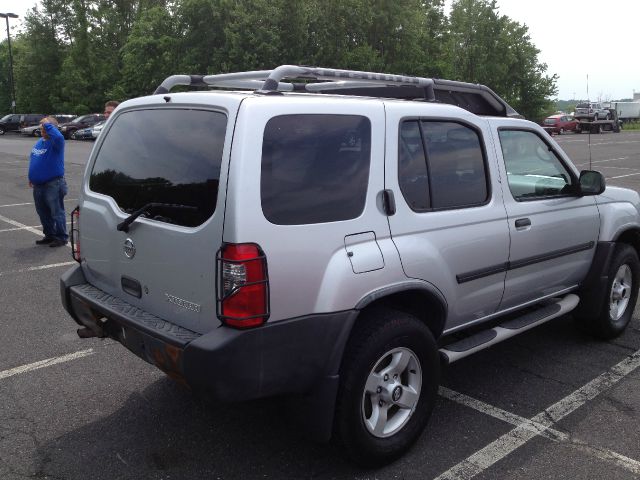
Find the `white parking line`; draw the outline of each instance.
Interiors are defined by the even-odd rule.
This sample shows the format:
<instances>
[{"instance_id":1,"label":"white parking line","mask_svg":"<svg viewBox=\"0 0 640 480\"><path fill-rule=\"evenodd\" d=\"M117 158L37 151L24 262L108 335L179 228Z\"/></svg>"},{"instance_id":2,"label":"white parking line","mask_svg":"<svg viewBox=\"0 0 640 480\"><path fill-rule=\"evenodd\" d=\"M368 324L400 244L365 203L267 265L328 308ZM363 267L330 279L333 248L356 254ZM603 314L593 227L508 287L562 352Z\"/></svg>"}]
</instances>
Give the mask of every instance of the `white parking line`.
<instances>
[{"instance_id":1,"label":"white parking line","mask_svg":"<svg viewBox=\"0 0 640 480\"><path fill-rule=\"evenodd\" d=\"M67 261L69 262L64 262L52 264L38 266L34 266L21 269L4 271L5 272L0 272L0 276L4 276L12 274L16 274L34 271L49 269L63 266L67 266L72 265L76 263L75 261Z\"/></svg>"},{"instance_id":2,"label":"white parking line","mask_svg":"<svg viewBox=\"0 0 640 480\"><path fill-rule=\"evenodd\" d=\"M480 412L516 426L522 426L532 432L551 440L567 444L583 452L593 456L601 460L612 463L633 473L640 476L640 461L635 460L607 449L587 444L574 438L570 435L517 415L463 394L449 389L445 387L440 387L439 394L445 398L473 409Z\"/></svg>"},{"instance_id":3,"label":"white parking line","mask_svg":"<svg viewBox=\"0 0 640 480\"><path fill-rule=\"evenodd\" d=\"M633 173L624 175L609 177L604 177L608 180L621 178L633 176L640 175L640 172L636 172L638 173Z\"/></svg>"},{"instance_id":4,"label":"white parking line","mask_svg":"<svg viewBox=\"0 0 640 480\"><path fill-rule=\"evenodd\" d=\"M25 203L20 203L12 204L0 205L0 208L3 207L23 206L26 205L33 205L33 202L29 202Z\"/></svg>"},{"instance_id":5,"label":"white parking line","mask_svg":"<svg viewBox=\"0 0 640 480\"><path fill-rule=\"evenodd\" d=\"M20 228L31 232L36 234L40 236L44 236L42 232L32 227L30 227L21 223L11 219L3 216L4 215L0 215L0 220Z\"/></svg>"},{"instance_id":6,"label":"white parking line","mask_svg":"<svg viewBox=\"0 0 640 480\"><path fill-rule=\"evenodd\" d=\"M599 160L595 160L590 162L585 162L578 164L575 165L577 166L585 166L590 164L599 163L609 162L613 161L624 160L628 159L630 157L620 157L616 158Z\"/></svg>"},{"instance_id":7,"label":"white parking line","mask_svg":"<svg viewBox=\"0 0 640 480\"><path fill-rule=\"evenodd\" d=\"M539 424L546 429L551 427L564 418L624 378L640 366L640 350L632 355L560 401L541 412L530 420L535 424ZM437 477L437 480L449 479L454 480L470 479L480 474L538 435L529 422L519 424L513 429Z\"/></svg>"},{"instance_id":8,"label":"white parking line","mask_svg":"<svg viewBox=\"0 0 640 480\"><path fill-rule=\"evenodd\" d=\"M47 367L66 362L91 355L94 353L93 349L88 349L73 353L40 361L7 370L0 371L0 380L16 375Z\"/></svg>"},{"instance_id":9,"label":"white parking line","mask_svg":"<svg viewBox=\"0 0 640 480\"><path fill-rule=\"evenodd\" d=\"M4 229L0 229L0 233L7 232L17 231L27 229L34 228L39 229L43 228L39 225L35 225L33 226L21 227L17 227ZM67 226L71 224L71 222L66 222Z\"/></svg>"}]
</instances>

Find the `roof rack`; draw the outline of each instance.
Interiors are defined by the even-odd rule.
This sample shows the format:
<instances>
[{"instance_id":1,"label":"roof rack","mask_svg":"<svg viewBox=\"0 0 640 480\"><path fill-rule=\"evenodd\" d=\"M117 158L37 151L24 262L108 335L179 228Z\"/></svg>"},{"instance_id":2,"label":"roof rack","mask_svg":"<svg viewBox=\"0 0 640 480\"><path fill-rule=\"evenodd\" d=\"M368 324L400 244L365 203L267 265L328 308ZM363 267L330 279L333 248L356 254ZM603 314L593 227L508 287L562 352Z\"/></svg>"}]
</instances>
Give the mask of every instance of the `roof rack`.
<instances>
[{"instance_id":1,"label":"roof rack","mask_svg":"<svg viewBox=\"0 0 640 480\"><path fill-rule=\"evenodd\" d=\"M178 85L254 90L256 94L269 95L278 95L286 92L330 93L336 95L351 95L402 99L444 103L456 105L478 115L514 117L523 118L517 112L492 90L483 85L447 80L369 72L291 65L283 65L271 70L265 70L209 75L174 75L166 78L153 94L165 94ZM284 81L285 79L306 81L302 82Z\"/></svg>"}]
</instances>

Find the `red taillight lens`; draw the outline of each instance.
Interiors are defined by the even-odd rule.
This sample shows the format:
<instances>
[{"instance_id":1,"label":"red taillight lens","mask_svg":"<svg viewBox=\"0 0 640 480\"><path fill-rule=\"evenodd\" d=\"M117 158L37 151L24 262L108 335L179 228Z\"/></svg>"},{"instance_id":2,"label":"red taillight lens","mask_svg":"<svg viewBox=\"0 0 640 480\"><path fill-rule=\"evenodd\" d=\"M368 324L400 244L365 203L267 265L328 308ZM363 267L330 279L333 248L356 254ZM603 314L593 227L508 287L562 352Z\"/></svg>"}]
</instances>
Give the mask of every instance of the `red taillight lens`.
<instances>
[{"instance_id":1,"label":"red taillight lens","mask_svg":"<svg viewBox=\"0 0 640 480\"><path fill-rule=\"evenodd\" d=\"M71 223L70 236L72 255L73 259L77 261L77 262L81 262L80 250L79 235L79 224L80 208L81 207L77 206L71 213Z\"/></svg>"},{"instance_id":2,"label":"red taillight lens","mask_svg":"<svg viewBox=\"0 0 640 480\"><path fill-rule=\"evenodd\" d=\"M218 307L218 315L225 324L238 328L246 328L253 327L263 324L269 316L268 305L269 293L266 257L257 244L224 244L218 255Z\"/></svg>"}]
</instances>

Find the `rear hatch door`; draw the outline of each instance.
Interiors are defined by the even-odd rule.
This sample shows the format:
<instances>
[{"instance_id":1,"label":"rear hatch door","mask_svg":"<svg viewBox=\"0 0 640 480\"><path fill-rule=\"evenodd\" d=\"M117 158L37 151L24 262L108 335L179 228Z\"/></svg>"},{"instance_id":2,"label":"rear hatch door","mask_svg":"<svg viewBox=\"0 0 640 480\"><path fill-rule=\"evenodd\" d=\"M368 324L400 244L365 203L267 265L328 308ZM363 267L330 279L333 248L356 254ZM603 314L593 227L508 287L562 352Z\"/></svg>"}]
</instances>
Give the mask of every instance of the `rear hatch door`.
<instances>
[{"instance_id":1,"label":"rear hatch door","mask_svg":"<svg viewBox=\"0 0 640 480\"><path fill-rule=\"evenodd\" d=\"M215 286L216 253L221 245L229 154L235 116L242 97L192 93L172 96L172 102L166 105L160 96L161 104L124 106L108 122L93 152L85 177L80 214L80 246L84 273L89 282L102 290L167 321L196 332L204 333L217 326ZM126 227L121 226L128 218L133 221ZM201 103L203 97L216 102ZM131 215L144 212L134 219Z\"/></svg>"}]
</instances>

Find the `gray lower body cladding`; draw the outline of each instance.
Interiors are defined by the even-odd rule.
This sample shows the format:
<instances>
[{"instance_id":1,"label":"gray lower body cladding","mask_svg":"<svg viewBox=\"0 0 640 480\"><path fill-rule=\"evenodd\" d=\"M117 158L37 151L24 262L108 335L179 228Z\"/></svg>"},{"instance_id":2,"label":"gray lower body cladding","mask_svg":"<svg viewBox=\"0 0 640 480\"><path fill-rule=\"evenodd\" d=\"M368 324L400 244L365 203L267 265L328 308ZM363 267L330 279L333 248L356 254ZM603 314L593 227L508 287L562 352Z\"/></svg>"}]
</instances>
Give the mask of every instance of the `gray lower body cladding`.
<instances>
[{"instance_id":1,"label":"gray lower body cladding","mask_svg":"<svg viewBox=\"0 0 640 480\"><path fill-rule=\"evenodd\" d=\"M118 298L101 291L86 282L81 267L77 264L61 277L61 294L64 307L79 325L86 325L99 319L103 335L115 339L141 358L194 389L207 391L220 401L240 401L282 394L301 394L312 392L329 379L336 380L344 347L357 313L352 311L313 315L270 323L258 328L243 330L220 327L204 334L193 332L156 317Z\"/></svg>"}]
</instances>

